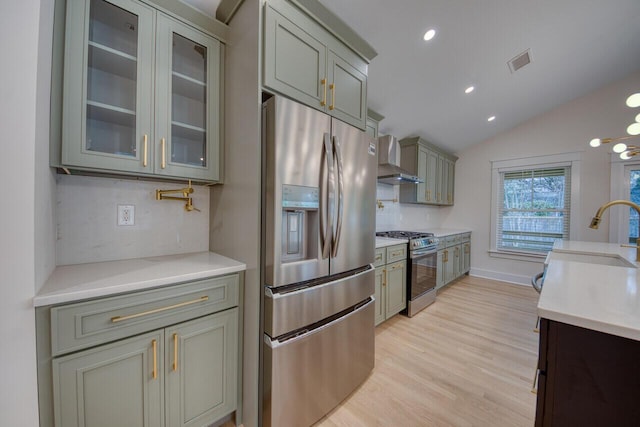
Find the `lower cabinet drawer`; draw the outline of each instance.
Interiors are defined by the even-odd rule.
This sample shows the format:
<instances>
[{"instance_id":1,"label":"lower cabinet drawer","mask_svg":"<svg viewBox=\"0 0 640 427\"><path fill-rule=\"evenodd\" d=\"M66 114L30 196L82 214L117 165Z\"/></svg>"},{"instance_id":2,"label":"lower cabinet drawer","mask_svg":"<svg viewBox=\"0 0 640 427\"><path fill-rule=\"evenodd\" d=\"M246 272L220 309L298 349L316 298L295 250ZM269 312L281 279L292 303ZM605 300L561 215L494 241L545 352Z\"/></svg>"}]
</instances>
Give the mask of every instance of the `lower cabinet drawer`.
<instances>
[{"instance_id":1,"label":"lower cabinet drawer","mask_svg":"<svg viewBox=\"0 0 640 427\"><path fill-rule=\"evenodd\" d=\"M239 275L232 275L219 277L164 287L146 291L53 307L51 311L51 355L55 356L101 344L226 309L238 305L239 291Z\"/></svg>"},{"instance_id":2,"label":"lower cabinet drawer","mask_svg":"<svg viewBox=\"0 0 640 427\"><path fill-rule=\"evenodd\" d=\"M386 248L382 247L384 248L376 248L375 251L374 266L377 267L384 265L386 262Z\"/></svg>"}]
</instances>

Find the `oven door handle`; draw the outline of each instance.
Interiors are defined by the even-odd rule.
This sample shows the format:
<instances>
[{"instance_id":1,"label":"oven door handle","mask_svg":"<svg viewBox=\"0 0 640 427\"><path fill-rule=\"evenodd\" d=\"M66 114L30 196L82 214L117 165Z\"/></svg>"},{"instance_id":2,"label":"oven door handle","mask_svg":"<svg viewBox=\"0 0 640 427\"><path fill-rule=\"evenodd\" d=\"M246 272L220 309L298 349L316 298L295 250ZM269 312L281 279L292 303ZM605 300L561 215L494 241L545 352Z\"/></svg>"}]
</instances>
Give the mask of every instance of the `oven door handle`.
<instances>
[{"instance_id":1,"label":"oven door handle","mask_svg":"<svg viewBox=\"0 0 640 427\"><path fill-rule=\"evenodd\" d=\"M433 248L429 248L427 249L422 249L414 250L410 252L410 258L413 259L437 253L437 249Z\"/></svg>"}]
</instances>

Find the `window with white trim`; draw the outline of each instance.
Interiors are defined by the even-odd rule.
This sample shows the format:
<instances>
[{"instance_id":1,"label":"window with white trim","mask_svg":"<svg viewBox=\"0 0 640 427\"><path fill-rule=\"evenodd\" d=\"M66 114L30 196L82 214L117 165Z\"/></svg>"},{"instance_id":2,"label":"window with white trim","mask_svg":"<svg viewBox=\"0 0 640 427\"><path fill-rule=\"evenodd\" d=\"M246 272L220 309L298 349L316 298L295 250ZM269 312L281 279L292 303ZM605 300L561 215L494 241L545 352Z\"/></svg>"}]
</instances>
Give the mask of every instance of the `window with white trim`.
<instances>
[{"instance_id":1,"label":"window with white trim","mask_svg":"<svg viewBox=\"0 0 640 427\"><path fill-rule=\"evenodd\" d=\"M500 184L497 210L498 214L497 223L496 249L506 251L545 253L552 249L555 240L569 238L570 220L570 183L571 179L570 166L551 168L540 168L500 172Z\"/></svg>"},{"instance_id":2,"label":"window with white trim","mask_svg":"<svg viewBox=\"0 0 640 427\"><path fill-rule=\"evenodd\" d=\"M577 198L579 189L580 153L563 154L499 161L492 161L492 193L491 246L489 252L492 256L535 261L544 256L551 250L556 239L570 239L572 235L577 236L577 224L571 218L580 218L576 207L571 207L572 193Z\"/></svg>"}]
</instances>

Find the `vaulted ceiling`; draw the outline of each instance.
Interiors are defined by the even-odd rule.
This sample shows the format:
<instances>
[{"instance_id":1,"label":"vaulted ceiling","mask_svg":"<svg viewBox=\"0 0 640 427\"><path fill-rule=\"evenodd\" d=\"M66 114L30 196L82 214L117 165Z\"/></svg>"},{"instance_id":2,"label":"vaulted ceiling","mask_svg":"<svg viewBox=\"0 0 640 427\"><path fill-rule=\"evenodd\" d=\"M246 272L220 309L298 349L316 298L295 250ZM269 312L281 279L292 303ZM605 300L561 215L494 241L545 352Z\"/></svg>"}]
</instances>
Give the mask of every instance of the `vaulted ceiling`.
<instances>
[{"instance_id":1,"label":"vaulted ceiling","mask_svg":"<svg viewBox=\"0 0 640 427\"><path fill-rule=\"evenodd\" d=\"M442 147L455 152L496 135L546 111L640 70L640 0L318 0L335 13L379 52L369 67L368 107L385 116L380 131L400 137L419 135ZM507 62L528 49L532 62L515 72L510 70ZM431 28L437 31L430 43L423 40L424 33ZM474 91L466 95L465 88L475 86ZM491 116L496 116L493 122L486 121Z\"/></svg>"}]
</instances>

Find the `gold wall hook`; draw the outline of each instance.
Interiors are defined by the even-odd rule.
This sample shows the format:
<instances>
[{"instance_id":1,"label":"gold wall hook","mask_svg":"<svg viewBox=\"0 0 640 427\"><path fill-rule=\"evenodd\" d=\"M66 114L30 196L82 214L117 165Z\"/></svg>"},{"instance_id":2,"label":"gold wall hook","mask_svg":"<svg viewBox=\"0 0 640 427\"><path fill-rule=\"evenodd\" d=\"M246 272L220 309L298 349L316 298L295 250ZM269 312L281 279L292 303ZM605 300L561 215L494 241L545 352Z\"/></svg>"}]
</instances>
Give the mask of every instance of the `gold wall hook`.
<instances>
[{"instance_id":1,"label":"gold wall hook","mask_svg":"<svg viewBox=\"0 0 640 427\"><path fill-rule=\"evenodd\" d=\"M174 200L181 201L185 202L185 209L187 212L196 211L200 212L200 210L194 207L192 199L189 195L195 192L191 184L191 180L188 180L188 187L178 189L162 190L156 189L156 200ZM169 196L166 194L174 194L176 193L180 193L183 195L181 197L177 196Z\"/></svg>"}]
</instances>

